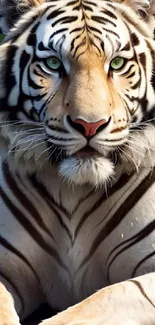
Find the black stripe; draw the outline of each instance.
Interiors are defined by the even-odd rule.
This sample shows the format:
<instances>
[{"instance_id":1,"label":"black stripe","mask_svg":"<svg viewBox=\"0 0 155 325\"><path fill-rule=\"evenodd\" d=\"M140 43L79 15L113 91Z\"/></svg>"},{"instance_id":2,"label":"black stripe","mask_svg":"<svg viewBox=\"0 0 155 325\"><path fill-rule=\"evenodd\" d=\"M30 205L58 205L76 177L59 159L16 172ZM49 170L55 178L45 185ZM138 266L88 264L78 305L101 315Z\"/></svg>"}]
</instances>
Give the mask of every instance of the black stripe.
<instances>
[{"instance_id":1,"label":"black stripe","mask_svg":"<svg viewBox=\"0 0 155 325\"><path fill-rule=\"evenodd\" d=\"M57 35L66 31L68 31L68 28L63 28L61 29L60 29L56 31L52 34L51 35L49 39L49 43L53 37Z\"/></svg>"},{"instance_id":2,"label":"black stripe","mask_svg":"<svg viewBox=\"0 0 155 325\"><path fill-rule=\"evenodd\" d=\"M13 72L12 74L12 69L14 61L15 56L18 49L18 47L13 45L11 46L9 46L7 50L6 59L5 74L4 78L5 88L7 93L6 95L6 99L10 98L9 97L9 94L12 89L16 84L16 80L14 74ZM4 109L3 105L2 108L3 109Z\"/></svg>"},{"instance_id":3,"label":"black stripe","mask_svg":"<svg viewBox=\"0 0 155 325\"><path fill-rule=\"evenodd\" d=\"M55 202L48 192L47 192L46 188L41 186L42 185L38 183L35 177L30 177L30 180L32 185L36 190L39 194L40 196L44 197L44 199L45 201L54 213L56 215L57 219L62 227L63 228L65 229L70 239L71 240L72 240L72 236L61 215L57 210L57 208L62 210L66 217L66 210L61 206L60 206L57 204Z\"/></svg>"},{"instance_id":4,"label":"black stripe","mask_svg":"<svg viewBox=\"0 0 155 325\"><path fill-rule=\"evenodd\" d=\"M85 30L85 26L81 27L79 27L74 29L70 31L70 35L71 34L75 32L84 31Z\"/></svg>"},{"instance_id":5,"label":"black stripe","mask_svg":"<svg viewBox=\"0 0 155 325\"><path fill-rule=\"evenodd\" d=\"M73 58L75 58L76 54L80 47L82 47L86 44L87 40L85 36L82 41L81 39L81 41L76 47L73 54Z\"/></svg>"},{"instance_id":6,"label":"black stripe","mask_svg":"<svg viewBox=\"0 0 155 325\"><path fill-rule=\"evenodd\" d=\"M140 43L140 41L138 37L135 33L131 32L133 33L130 33L130 37L132 45L133 46L138 46Z\"/></svg>"},{"instance_id":7,"label":"black stripe","mask_svg":"<svg viewBox=\"0 0 155 325\"><path fill-rule=\"evenodd\" d=\"M134 207L141 198L154 182L155 180L155 168L153 174L152 173L150 178L150 172L145 178L134 190L123 203L118 209L113 216L100 231L97 237L94 241L90 249L89 253L84 259L82 262L80 267L84 265L92 256L96 251L100 245L114 230L126 216L130 210ZM138 178L138 173L137 176Z\"/></svg>"},{"instance_id":8,"label":"black stripe","mask_svg":"<svg viewBox=\"0 0 155 325\"><path fill-rule=\"evenodd\" d=\"M40 280L36 272L30 263L23 254L9 243L5 238L0 235L0 245L1 245L6 248L6 249L10 251L14 254L18 256L22 261L26 263L26 264L31 270L37 279L40 284Z\"/></svg>"},{"instance_id":9,"label":"black stripe","mask_svg":"<svg viewBox=\"0 0 155 325\"><path fill-rule=\"evenodd\" d=\"M74 38L71 43L70 50L71 53L72 51L74 48L74 47L76 40L80 38L84 31L85 30L85 26L83 29L83 32L78 35L75 37Z\"/></svg>"},{"instance_id":10,"label":"black stripe","mask_svg":"<svg viewBox=\"0 0 155 325\"><path fill-rule=\"evenodd\" d=\"M90 37L89 39L91 46L94 46L98 52L100 57L102 56L102 53L98 46L95 44L94 40ZM95 34L94 37L95 39ZM96 54L97 54L97 53L96 52Z\"/></svg>"},{"instance_id":11,"label":"black stripe","mask_svg":"<svg viewBox=\"0 0 155 325\"><path fill-rule=\"evenodd\" d=\"M112 21L106 18L99 16L92 15L91 18L92 20L101 24L105 24L103 25L109 24L113 26L114 27L116 27L116 24Z\"/></svg>"},{"instance_id":12,"label":"black stripe","mask_svg":"<svg viewBox=\"0 0 155 325\"><path fill-rule=\"evenodd\" d=\"M98 29L94 27L88 25L87 28L87 30L95 32L101 35L102 35L102 32ZM94 36L94 35L93 34L93 36ZM100 39L100 41L101 41L101 40Z\"/></svg>"},{"instance_id":13,"label":"black stripe","mask_svg":"<svg viewBox=\"0 0 155 325\"><path fill-rule=\"evenodd\" d=\"M72 6L77 4L77 0L72 0L74 1L70 1L66 4L64 5L67 7Z\"/></svg>"},{"instance_id":14,"label":"black stripe","mask_svg":"<svg viewBox=\"0 0 155 325\"><path fill-rule=\"evenodd\" d=\"M85 0L85 3L89 5L93 5L91 6L97 7L97 6L96 2L91 1L87 0L89 1Z\"/></svg>"},{"instance_id":15,"label":"black stripe","mask_svg":"<svg viewBox=\"0 0 155 325\"><path fill-rule=\"evenodd\" d=\"M131 47L130 43L128 42L130 41L128 41L125 46L120 50L123 51L130 51Z\"/></svg>"},{"instance_id":16,"label":"black stripe","mask_svg":"<svg viewBox=\"0 0 155 325\"><path fill-rule=\"evenodd\" d=\"M100 13L102 13L113 19L117 20L117 16L109 10L105 9L100 11L102 12Z\"/></svg>"},{"instance_id":17,"label":"black stripe","mask_svg":"<svg viewBox=\"0 0 155 325\"><path fill-rule=\"evenodd\" d=\"M115 32L104 27L103 26L103 31L105 31L109 33L110 34L115 35L119 40L120 38L120 36L116 33Z\"/></svg>"},{"instance_id":18,"label":"black stripe","mask_svg":"<svg viewBox=\"0 0 155 325\"><path fill-rule=\"evenodd\" d=\"M93 10L90 6L86 5L83 3L82 2L82 6L85 11L88 11L93 12Z\"/></svg>"},{"instance_id":19,"label":"black stripe","mask_svg":"<svg viewBox=\"0 0 155 325\"><path fill-rule=\"evenodd\" d=\"M64 13L65 13L65 10L58 10L60 9L56 10L52 11L53 12L49 14L46 18L48 20L55 18Z\"/></svg>"},{"instance_id":20,"label":"black stripe","mask_svg":"<svg viewBox=\"0 0 155 325\"><path fill-rule=\"evenodd\" d=\"M115 247L110 253L107 258L106 263L108 263L108 261L112 254L119 248L125 245L125 244L130 243L124 247L116 254L115 255L110 262L108 266L108 268L107 275L109 272L109 270L112 264L117 257L122 253L131 247L145 238L151 233L155 230L155 220L154 220L138 233L132 237L120 244ZM109 279L109 276L106 277Z\"/></svg>"},{"instance_id":21,"label":"black stripe","mask_svg":"<svg viewBox=\"0 0 155 325\"><path fill-rule=\"evenodd\" d=\"M155 255L155 251L153 251L153 252L149 254L138 263L134 269L132 273L132 277L134 277L139 267L150 258L154 256Z\"/></svg>"},{"instance_id":22,"label":"black stripe","mask_svg":"<svg viewBox=\"0 0 155 325\"><path fill-rule=\"evenodd\" d=\"M7 283L11 285L11 286L14 290L19 298L21 305L22 310L21 311L21 315L24 314L24 310L25 308L24 304L24 300L18 289L15 284L14 284L10 278L11 277L9 277L0 270L0 276L3 277L3 278ZM1 281L2 283L4 282L2 281Z\"/></svg>"},{"instance_id":23,"label":"black stripe","mask_svg":"<svg viewBox=\"0 0 155 325\"><path fill-rule=\"evenodd\" d=\"M134 77L136 73L135 71L131 73L126 76L126 78L129 78L127 79ZM128 72L129 74L129 71Z\"/></svg>"},{"instance_id":24,"label":"black stripe","mask_svg":"<svg viewBox=\"0 0 155 325\"><path fill-rule=\"evenodd\" d=\"M107 195L109 196L108 197L112 195L118 191L130 180L131 176L127 175L123 175L117 184L110 189L108 190L108 194L107 193L104 193L89 211L86 212L81 219L75 230L75 238L77 237L79 232L81 228L85 222L89 217L92 213L94 213L103 203L105 199L106 201Z\"/></svg>"},{"instance_id":25,"label":"black stripe","mask_svg":"<svg viewBox=\"0 0 155 325\"><path fill-rule=\"evenodd\" d=\"M28 211L36 222L39 227L54 240L54 238L52 234L47 227L43 221L40 215L37 210L32 203L21 190L13 178L6 163L3 163L3 171L6 182L11 189L13 189L13 191L15 195L18 199L23 207ZM19 182L24 186L21 179L18 177L19 178Z\"/></svg>"},{"instance_id":26,"label":"black stripe","mask_svg":"<svg viewBox=\"0 0 155 325\"><path fill-rule=\"evenodd\" d=\"M139 79L133 86L129 87L134 90L137 88L139 88L141 83L141 78L139 78ZM140 73L140 70L139 71Z\"/></svg>"},{"instance_id":27,"label":"black stripe","mask_svg":"<svg viewBox=\"0 0 155 325\"><path fill-rule=\"evenodd\" d=\"M14 216L23 227L37 244L47 253L55 259L59 265L61 265L68 273L68 269L67 268L61 260L59 256L55 250L44 240L40 234L33 225L25 216L22 212L22 211L17 208L11 201L7 196L1 187L0 188L0 194L5 203L8 208L13 214Z\"/></svg>"},{"instance_id":28,"label":"black stripe","mask_svg":"<svg viewBox=\"0 0 155 325\"><path fill-rule=\"evenodd\" d=\"M79 18L76 16L72 16L68 17L63 17L52 23L52 27L55 27L56 25L61 23L62 24L71 23L77 20Z\"/></svg>"}]
</instances>

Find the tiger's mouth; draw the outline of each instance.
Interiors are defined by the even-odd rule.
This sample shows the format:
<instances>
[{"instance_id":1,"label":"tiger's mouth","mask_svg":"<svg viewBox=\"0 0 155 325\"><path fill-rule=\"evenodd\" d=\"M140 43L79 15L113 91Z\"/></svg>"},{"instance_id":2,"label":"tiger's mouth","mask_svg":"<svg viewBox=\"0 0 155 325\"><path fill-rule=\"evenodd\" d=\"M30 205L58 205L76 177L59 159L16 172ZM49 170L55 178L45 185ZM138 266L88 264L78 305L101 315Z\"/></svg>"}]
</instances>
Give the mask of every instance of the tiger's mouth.
<instances>
[{"instance_id":1,"label":"tiger's mouth","mask_svg":"<svg viewBox=\"0 0 155 325\"><path fill-rule=\"evenodd\" d=\"M79 157L77 158L82 158L97 157L101 157L102 155L97 151L88 145L86 145L86 146L74 154L74 156Z\"/></svg>"}]
</instances>

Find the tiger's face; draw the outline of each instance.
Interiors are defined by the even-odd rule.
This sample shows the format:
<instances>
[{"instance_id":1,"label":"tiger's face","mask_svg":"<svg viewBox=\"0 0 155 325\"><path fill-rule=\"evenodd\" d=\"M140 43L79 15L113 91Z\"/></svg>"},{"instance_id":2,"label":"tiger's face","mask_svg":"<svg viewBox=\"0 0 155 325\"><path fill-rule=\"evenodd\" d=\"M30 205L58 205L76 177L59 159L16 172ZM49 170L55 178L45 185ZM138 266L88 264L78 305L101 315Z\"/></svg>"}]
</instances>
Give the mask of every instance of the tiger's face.
<instances>
[{"instance_id":1,"label":"tiger's face","mask_svg":"<svg viewBox=\"0 0 155 325\"><path fill-rule=\"evenodd\" d=\"M57 169L59 176L74 184L90 183L94 186L101 185L114 177L118 167L125 168L132 170L140 166L145 155L150 153L150 146L155 145L155 140L150 144L150 133L152 138L154 109L153 69L154 43L152 39L152 32L137 14L126 5L107 1L75 1L61 0L43 4L36 10L32 10L19 19L19 21L9 35L6 44L1 46L2 81L0 107L2 124L6 120L5 127L1 128L1 134L7 143L8 148L7 153L9 159L13 159L18 166L22 162L28 170L30 164L33 171L44 165L48 169L50 164Z\"/></svg>"}]
</instances>

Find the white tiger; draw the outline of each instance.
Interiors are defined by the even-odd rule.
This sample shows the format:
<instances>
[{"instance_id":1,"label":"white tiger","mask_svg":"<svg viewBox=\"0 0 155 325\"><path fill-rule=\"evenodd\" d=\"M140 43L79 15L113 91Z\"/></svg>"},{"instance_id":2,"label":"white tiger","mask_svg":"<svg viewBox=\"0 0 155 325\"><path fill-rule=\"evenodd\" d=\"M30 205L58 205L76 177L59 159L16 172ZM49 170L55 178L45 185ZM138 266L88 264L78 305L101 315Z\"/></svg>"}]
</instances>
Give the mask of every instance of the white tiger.
<instances>
[{"instance_id":1,"label":"white tiger","mask_svg":"<svg viewBox=\"0 0 155 325\"><path fill-rule=\"evenodd\" d=\"M43 302L47 302L51 307L61 311L58 315L43 321L43 325L57 324L62 325L154 325L155 321L155 119L155 80L154 76L155 62L155 46L153 38L153 25L154 3L146 0L133 1L71 0L53 0L48 2L36 0L1 0L2 28L8 33L0 49L0 135L1 157L0 191L1 195L0 208L0 325L18 325Z\"/></svg>"}]
</instances>

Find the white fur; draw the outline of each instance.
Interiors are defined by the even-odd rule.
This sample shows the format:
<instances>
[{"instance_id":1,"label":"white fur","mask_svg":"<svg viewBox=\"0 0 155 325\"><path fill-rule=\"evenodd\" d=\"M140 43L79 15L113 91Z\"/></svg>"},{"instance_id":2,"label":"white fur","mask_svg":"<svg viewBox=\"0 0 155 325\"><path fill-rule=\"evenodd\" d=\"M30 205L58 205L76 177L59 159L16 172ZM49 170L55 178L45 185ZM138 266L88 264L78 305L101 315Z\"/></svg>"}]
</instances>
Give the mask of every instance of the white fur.
<instances>
[{"instance_id":1,"label":"white fur","mask_svg":"<svg viewBox=\"0 0 155 325\"><path fill-rule=\"evenodd\" d=\"M63 161L60 165L59 170L60 177L64 178L65 179L70 183L72 183L78 185L82 185L86 183L88 183L96 187L97 187L104 184L110 180L114 173L114 167L112 163L107 159L103 157L99 158L86 158L82 159L76 158L72 157L74 158L68 158Z\"/></svg>"}]
</instances>

